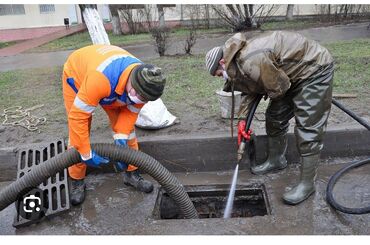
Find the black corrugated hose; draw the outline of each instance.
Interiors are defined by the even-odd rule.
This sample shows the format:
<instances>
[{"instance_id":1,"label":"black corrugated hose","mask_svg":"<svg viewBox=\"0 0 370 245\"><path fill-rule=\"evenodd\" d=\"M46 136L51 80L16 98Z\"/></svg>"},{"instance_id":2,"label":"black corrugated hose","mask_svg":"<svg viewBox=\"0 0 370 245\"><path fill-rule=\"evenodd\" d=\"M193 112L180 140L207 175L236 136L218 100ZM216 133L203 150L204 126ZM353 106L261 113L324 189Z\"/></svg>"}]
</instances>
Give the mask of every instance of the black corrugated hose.
<instances>
[{"instance_id":1,"label":"black corrugated hose","mask_svg":"<svg viewBox=\"0 0 370 245\"><path fill-rule=\"evenodd\" d=\"M100 155L107 157L112 161L116 162L119 161L128 163L136 166L151 176L160 184L161 184L168 194L172 197L183 213L185 218L198 218L198 214L183 186L172 173L171 173L157 161L150 156L142 152L130 149L131 148L110 144L92 144L92 149ZM38 165L30 172L0 191L0 211L4 209L33 188L36 187L46 179L72 165L81 161L79 154L76 150L72 148L59 155L56 156L47 161L42 164Z\"/></svg>"},{"instance_id":2,"label":"black corrugated hose","mask_svg":"<svg viewBox=\"0 0 370 245\"><path fill-rule=\"evenodd\" d=\"M329 181L327 186L326 193L326 198L328 203L334 208L344 213L353 214L365 214L370 213L370 206L361 208L354 208L346 207L336 202L333 195L333 190L336 183L342 175L352 169L359 167L368 163L370 163L370 158L368 159L367 159L355 162L341 169L332 176ZM354 119L369 130L370 130L370 125L364 120L353 113L353 112L346 108L344 106L334 99L331 102Z\"/></svg>"}]
</instances>

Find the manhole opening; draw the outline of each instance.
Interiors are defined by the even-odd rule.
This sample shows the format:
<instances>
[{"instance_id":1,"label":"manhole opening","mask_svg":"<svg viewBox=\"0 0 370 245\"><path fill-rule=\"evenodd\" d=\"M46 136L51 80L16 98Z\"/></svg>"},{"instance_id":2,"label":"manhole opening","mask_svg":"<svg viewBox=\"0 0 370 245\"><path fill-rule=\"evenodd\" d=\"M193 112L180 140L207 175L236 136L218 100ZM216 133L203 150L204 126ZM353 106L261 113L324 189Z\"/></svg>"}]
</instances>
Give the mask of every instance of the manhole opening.
<instances>
[{"instance_id":1,"label":"manhole opening","mask_svg":"<svg viewBox=\"0 0 370 245\"><path fill-rule=\"evenodd\" d=\"M204 186L191 187L187 192L197 211L201 219L210 218L221 218L223 217L229 191L229 186L225 186L213 188L208 188ZM238 186L235 194L233 210L230 218L262 216L270 214L270 210L265 189L263 185L256 186ZM180 210L172 198L168 194L161 190L157 199L157 208L154 215L159 219L182 219L184 218Z\"/></svg>"}]
</instances>

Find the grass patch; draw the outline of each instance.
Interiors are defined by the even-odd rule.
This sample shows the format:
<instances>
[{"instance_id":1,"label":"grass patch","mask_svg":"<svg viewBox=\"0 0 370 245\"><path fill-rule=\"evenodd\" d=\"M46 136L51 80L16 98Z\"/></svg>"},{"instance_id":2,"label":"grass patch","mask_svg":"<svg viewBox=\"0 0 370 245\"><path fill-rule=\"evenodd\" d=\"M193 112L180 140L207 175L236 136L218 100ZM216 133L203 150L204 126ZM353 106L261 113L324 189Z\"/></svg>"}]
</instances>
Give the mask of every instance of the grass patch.
<instances>
[{"instance_id":1,"label":"grass patch","mask_svg":"<svg viewBox=\"0 0 370 245\"><path fill-rule=\"evenodd\" d=\"M290 21L273 21L267 22L262 24L261 29L264 30L274 30L293 29L302 29L316 26L322 24L319 20L294 20Z\"/></svg>"},{"instance_id":2,"label":"grass patch","mask_svg":"<svg viewBox=\"0 0 370 245\"><path fill-rule=\"evenodd\" d=\"M370 39L355 39L357 40L345 41L341 41L333 43L326 44L325 46L329 49L335 60L334 89L335 92L342 93L349 93L368 94L370 87Z\"/></svg>"},{"instance_id":3,"label":"grass patch","mask_svg":"<svg viewBox=\"0 0 370 245\"><path fill-rule=\"evenodd\" d=\"M0 49L13 45L17 42L15 41L12 41L8 42L0 42Z\"/></svg>"},{"instance_id":4,"label":"grass patch","mask_svg":"<svg viewBox=\"0 0 370 245\"><path fill-rule=\"evenodd\" d=\"M80 48L92 44L88 31L84 31L52 41L39 47L33 48L27 52L48 52L66 50L72 50ZM133 35L113 35L112 31L108 31L108 32L109 39L112 45L122 46L150 42L151 40L151 35L148 33L144 33ZM202 29L198 30L198 34L202 35L204 34L208 34L224 32L227 30L220 28L216 28L214 29ZM184 28L177 29L173 29L172 33L172 37L183 37L188 34L188 30Z\"/></svg>"},{"instance_id":5,"label":"grass patch","mask_svg":"<svg viewBox=\"0 0 370 245\"><path fill-rule=\"evenodd\" d=\"M62 117L64 117L64 107L62 94L61 79L62 67L55 67L51 68L43 68L0 72L0 114L6 108L14 106L22 106L23 109L32 107L36 105L43 104L42 112L43 116L47 116L49 121L58 120Z\"/></svg>"}]
</instances>

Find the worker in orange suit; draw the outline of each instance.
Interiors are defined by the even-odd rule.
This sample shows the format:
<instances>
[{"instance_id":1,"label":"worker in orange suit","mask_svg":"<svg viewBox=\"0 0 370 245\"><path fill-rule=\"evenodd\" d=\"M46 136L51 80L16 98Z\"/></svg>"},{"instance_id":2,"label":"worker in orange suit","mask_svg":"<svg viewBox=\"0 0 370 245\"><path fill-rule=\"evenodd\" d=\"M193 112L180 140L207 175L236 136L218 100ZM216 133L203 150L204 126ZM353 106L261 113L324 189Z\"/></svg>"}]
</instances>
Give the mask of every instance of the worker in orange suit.
<instances>
[{"instance_id":1,"label":"worker in orange suit","mask_svg":"<svg viewBox=\"0 0 370 245\"><path fill-rule=\"evenodd\" d=\"M91 149L89 136L93 110L100 104L109 117L115 144L138 150L138 146L134 126L141 108L148 101L154 101L162 95L166 81L160 68L149 64L145 64L125 50L111 45L91 45L75 51L71 54L64 65L63 76L63 93L65 106L68 119L69 135L69 147L74 147L80 154L82 162L68 168L71 186L70 198L72 205L77 205L83 202L85 198L85 185L84 181L87 166L98 167L109 162L107 158L100 156ZM132 186L141 191L149 193L153 190L153 184L142 178L136 167L125 163L116 163L116 167L123 171L123 178L124 184Z\"/></svg>"}]
</instances>

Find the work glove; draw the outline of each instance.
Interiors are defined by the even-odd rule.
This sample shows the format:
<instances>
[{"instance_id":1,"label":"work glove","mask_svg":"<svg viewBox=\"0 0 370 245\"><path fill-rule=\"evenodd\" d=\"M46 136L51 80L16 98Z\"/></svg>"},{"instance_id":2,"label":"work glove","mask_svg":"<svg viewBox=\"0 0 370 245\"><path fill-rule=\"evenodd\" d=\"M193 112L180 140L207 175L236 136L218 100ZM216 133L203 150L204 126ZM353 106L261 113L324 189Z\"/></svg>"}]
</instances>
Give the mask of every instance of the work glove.
<instances>
[{"instance_id":1,"label":"work glove","mask_svg":"<svg viewBox=\"0 0 370 245\"><path fill-rule=\"evenodd\" d=\"M116 172L120 172L126 170L128 168L128 164L127 164L124 162L118 162L114 165ZM115 139L114 142L116 145L119 145L123 147L128 147L127 139Z\"/></svg>"},{"instance_id":2,"label":"work glove","mask_svg":"<svg viewBox=\"0 0 370 245\"><path fill-rule=\"evenodd\" d=\"M81 155L81 161L89 166L94 167L101 167L99 166L107 164L109 163L109 159L99 156L98 154L93 151L91 151L90 158L86 159L84 159Z\"/></svg>"}]
</instances>

